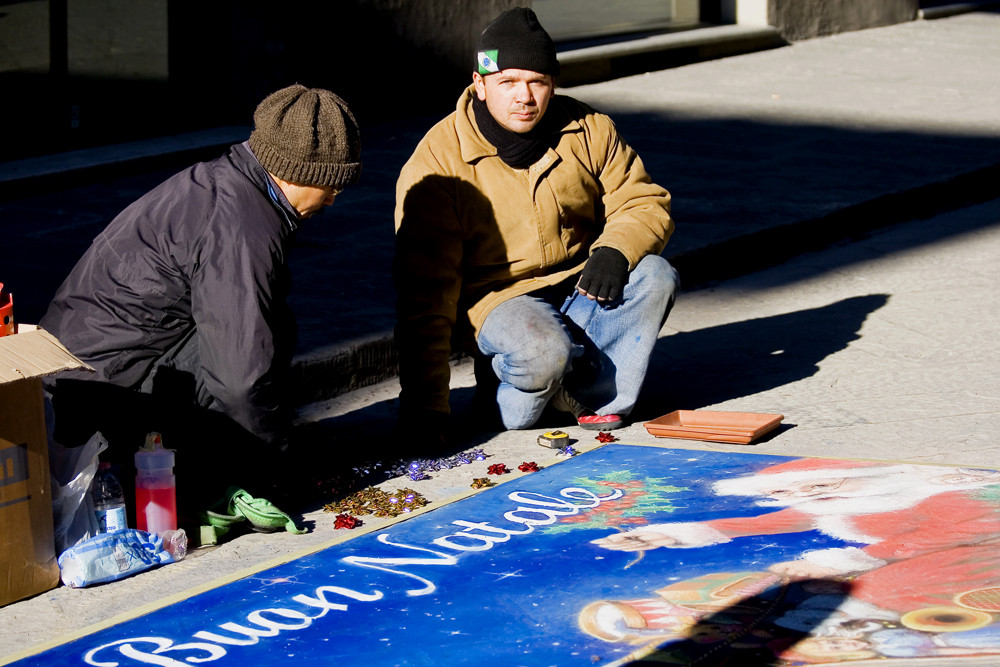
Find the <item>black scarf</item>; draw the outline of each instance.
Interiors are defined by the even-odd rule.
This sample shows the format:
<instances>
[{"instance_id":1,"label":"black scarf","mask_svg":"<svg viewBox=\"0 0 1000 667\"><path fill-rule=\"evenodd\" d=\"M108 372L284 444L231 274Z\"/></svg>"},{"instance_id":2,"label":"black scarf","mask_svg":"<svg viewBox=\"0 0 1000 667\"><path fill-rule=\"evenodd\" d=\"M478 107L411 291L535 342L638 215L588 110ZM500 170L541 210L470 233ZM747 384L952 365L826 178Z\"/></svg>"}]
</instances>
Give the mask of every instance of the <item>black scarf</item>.
<instances>
[{"instance_id":1,"label":"black scarf","mask_svg":"<svg viewBox=\"0 0 1000 667\"><path fill-rule=\"evenodd\" d=\"M516 169L524 169L535 163L549 148L553 136L550 119L551 114L546 113L538 124L527 133L517 133L506 129L495 120L484 101L475 96L472 103L474 113L477 124L484 137L497 149L498 155L506 164Z\"/></svg>"}]
</instances>

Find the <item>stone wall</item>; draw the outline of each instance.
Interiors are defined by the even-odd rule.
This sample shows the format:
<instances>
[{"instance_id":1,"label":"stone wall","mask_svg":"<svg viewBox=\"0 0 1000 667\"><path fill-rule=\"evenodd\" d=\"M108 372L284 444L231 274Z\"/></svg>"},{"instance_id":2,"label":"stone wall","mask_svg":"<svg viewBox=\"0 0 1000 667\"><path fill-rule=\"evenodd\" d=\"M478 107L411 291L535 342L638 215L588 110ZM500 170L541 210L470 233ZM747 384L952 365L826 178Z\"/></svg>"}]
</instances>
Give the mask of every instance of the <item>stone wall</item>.
<instances>
[{"instance_id":1,"label":"stone wall","mask_svg":"<svg viewBox=\"0 0 1000 667\"><path fill-rule=\"evenodd\" d=\"M895 24L915 20L919 7L919 0L768 0L768 23L777 28L787 41L796 41L831 34Z\"/></svg>"},{"instance_id":2,"label":"stone wall","mask_svg":"<svg viewBox=\"0 0 1000 667\"><path fill-rule=\"evenodd\" d=\"M249 121L253 108L267 93L292 83L327 88L344 97L362 124L452 109L460 90L471 81L474 42L483 27L506 8L529 5L531 0L338 0L330 3L307 0L281 0L278 12L274 4L250 0L243 2L205 2L201 0L170 0L169 22L172 99L177 123L191 127Z\"/></svg>"},{"instance_id":3,"label":"stone wall","mask_svg":"<svg viewBox=\"0 0 1000 667\"><path fill-rule=\"evenodd\" d=\"M473 51L479 32L493 18L509 8L520 6L530 6L532 0L354 0L360 7L369 9L378 21L390 26L401 41L445 64L462 72L470 77L474 59Z\"/></svg>"}]
</instances>

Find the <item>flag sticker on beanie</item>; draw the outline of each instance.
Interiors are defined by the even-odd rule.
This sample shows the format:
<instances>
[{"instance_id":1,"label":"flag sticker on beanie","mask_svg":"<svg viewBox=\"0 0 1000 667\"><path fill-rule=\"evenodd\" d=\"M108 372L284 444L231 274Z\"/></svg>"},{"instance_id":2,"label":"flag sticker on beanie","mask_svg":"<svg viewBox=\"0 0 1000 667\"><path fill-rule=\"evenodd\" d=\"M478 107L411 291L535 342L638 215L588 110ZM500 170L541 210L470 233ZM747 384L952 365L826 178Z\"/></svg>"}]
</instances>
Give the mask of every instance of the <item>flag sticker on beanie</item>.
<instances>
[{"instance_id":1,"label":"flag sticker on beanie","mask_svg":"<svg viewBox=\"0 0 1000 667\"><path fill-rule=\"evenodd\" d=\"M497 72L500 70L497 62L498 54L498 50L490 50L488 51L480 51L477 56L479 73L480 75L484 75Z\"/></svg>"}]
</instances>

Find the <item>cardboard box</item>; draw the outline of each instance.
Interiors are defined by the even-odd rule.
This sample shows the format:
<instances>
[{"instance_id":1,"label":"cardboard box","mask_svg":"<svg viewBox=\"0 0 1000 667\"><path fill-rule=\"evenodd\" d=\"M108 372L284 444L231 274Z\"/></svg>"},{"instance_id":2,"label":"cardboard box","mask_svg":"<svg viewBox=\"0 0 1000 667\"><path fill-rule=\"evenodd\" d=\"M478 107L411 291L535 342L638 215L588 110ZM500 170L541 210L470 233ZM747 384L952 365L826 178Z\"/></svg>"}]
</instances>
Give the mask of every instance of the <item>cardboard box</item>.
<instances>
[{"instance_id":1,"label":"cardboard box","mask_svg":"<svg viewBox=\"0 0 1000 667\"><path fill-rule=\"evenodd\" d=\"M47 435L44 412L42 377L62 370L89 367L75 357L50 334L36 327L21 324L16 334L0 337L0 606L52 589L59 583L59 570L55 553Z\"/></svg>"}]
</instances>

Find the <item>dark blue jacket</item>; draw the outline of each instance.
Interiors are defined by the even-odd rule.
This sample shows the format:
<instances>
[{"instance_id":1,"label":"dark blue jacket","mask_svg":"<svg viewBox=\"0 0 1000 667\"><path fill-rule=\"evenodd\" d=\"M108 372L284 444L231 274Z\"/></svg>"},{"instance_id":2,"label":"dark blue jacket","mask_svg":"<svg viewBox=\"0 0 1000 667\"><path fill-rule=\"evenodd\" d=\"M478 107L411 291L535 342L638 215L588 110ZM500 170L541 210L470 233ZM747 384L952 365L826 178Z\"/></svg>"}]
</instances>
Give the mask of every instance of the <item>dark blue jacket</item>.
<instances>
[{"instance_id":1,"label":"dark blue jacket","mask_svg":"<svg viewBox=\"0 0 1000 667\"><path fill-rule=\"evenodd\" d=\"M121 212L93 243L58 290L40 325L53 334L75 355L96 369L99 379L124 387L147 390L154 366L194 357L193 373L199 384L199 403L220 410L256 436L272 442L284 436L290 422L282 386L295 344L295 325L286 301L290 282L286 259L298 216L245 143L232 146L225 156L192 166L164 182Z\"/></svg>"}]
</instances>

